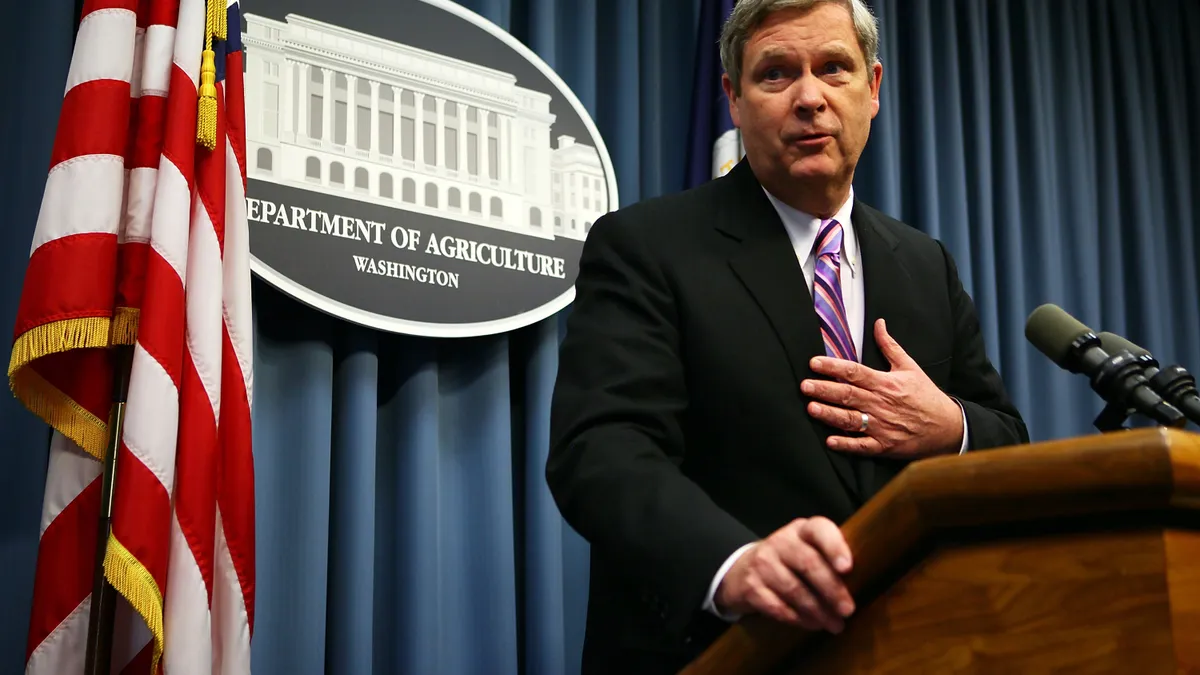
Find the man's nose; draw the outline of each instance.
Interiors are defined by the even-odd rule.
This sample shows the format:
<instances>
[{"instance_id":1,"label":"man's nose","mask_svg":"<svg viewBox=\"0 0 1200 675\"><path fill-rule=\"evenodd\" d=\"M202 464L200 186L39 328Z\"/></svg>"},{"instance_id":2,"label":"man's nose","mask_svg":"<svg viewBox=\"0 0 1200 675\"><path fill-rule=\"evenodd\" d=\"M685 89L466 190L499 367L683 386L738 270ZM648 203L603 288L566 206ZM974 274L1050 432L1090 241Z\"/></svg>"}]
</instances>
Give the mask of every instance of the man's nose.
<instances>
[{"instance_id":1,"label":"man's nose","mask_svg":"<svg viewBox=\"0 0 1200 675\"><path fill-rule=\"evenodd\" d=\"M823 88L819 79L809 74L797 79L793 86L794 106L796 114L811 114L823 110L826 104Z\"/></svg>"}]
</instances>

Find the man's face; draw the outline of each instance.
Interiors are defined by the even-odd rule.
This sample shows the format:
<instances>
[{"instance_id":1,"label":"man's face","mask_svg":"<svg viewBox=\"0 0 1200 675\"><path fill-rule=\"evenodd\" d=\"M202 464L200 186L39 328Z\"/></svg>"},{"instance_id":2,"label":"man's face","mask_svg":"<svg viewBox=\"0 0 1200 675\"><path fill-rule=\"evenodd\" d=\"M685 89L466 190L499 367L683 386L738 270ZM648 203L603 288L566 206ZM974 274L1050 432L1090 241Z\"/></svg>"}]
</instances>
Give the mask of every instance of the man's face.
<instances>
[{"instance_id":1,"label":"man's face","mask_svg":"<svg viewBox=\"0 0 1200 675\"><path fill-rule=\"evenodd\" d=\"M878 113L882 65L868 68L858 42L849 10L837 4L821 3L807 10L784 10L773 13L753 32L744 49L740 96L735 94L727 74L723 81L735 125L740 128L748 160L760 177L775 183L801 183L807 187L830 189L849 185L855 167L868 138L872 118Z\"/></svg>"}]
</instances>

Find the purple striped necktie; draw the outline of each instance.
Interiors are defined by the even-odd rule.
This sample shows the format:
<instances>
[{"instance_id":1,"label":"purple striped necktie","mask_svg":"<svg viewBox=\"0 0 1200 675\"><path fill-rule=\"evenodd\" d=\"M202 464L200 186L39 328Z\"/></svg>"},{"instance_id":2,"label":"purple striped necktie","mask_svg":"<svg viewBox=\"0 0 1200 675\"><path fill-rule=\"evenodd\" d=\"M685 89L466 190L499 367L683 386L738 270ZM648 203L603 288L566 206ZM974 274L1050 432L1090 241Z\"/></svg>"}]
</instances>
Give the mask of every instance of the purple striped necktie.
<instances>
[{"instance_id":1,"label":"purple striped necktie","mask_svg":"<svg viewBox=\"0 0 1200 675\"><path fill-rule=\"evenodd\" d=\"M843 299L840 276L840 258L843 236L842 227L835 219L823 220L814 247L816 255L813 294L815 308L819 318L827 356L857 362L856 349L850 333Z\"/></svg>"}]
</instances>

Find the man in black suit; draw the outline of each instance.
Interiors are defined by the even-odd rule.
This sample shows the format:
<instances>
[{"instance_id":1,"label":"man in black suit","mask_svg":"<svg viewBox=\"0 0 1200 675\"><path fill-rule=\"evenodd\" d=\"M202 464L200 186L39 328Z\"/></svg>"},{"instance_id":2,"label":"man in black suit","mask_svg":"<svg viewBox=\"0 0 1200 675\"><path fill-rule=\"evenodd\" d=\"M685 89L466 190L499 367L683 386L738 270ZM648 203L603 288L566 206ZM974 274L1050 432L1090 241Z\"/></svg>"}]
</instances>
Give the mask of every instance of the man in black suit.
<instances>
[{"instance_id":1,"label":"man in black suit","mask_svg":"<svg viewBox=\"0 0 1200 675\"><path fill-rule=\"evenodd\" d=\"M853 199L852 176L877 110L881 73L876 22L861 0L742 0L728 20L721 43L731 113L743 136L746 158L726 176L681 194L655 199L606 215L593 226L585 246L553 400L547 480L564 518L592 544L591 588L583 664L586 673L670 673L684 666L740 615L755 611L811 629L839 631L855 607L840 578L854 564L838 526L913 459L1028 442L1027 431L985 352L977 316L949 254L939 242Z\"/></svg>"}]
</instances>

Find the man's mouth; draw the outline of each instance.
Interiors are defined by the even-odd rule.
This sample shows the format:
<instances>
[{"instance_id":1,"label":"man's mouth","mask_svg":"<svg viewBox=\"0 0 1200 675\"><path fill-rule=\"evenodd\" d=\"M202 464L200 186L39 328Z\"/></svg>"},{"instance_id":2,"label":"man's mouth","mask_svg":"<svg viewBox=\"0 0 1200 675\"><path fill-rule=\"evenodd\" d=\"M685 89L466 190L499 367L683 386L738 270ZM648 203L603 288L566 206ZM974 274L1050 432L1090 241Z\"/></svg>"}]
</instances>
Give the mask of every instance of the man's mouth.
<instances>
[{"instance_id":1,"label":"man's mouth","mask_svg":"<svg viewBox=\"0 0 1200 675\"><path fill-rule=\"evenodd\" d=\"M819 132L811 132L813 133L800 134L796 135L791 138L790 145L813 149L825 146L832 138L831 134Z\"/></svg>"}]
</instances>

